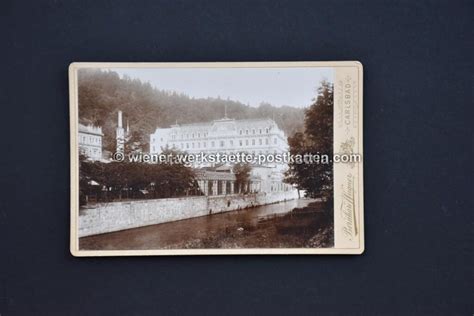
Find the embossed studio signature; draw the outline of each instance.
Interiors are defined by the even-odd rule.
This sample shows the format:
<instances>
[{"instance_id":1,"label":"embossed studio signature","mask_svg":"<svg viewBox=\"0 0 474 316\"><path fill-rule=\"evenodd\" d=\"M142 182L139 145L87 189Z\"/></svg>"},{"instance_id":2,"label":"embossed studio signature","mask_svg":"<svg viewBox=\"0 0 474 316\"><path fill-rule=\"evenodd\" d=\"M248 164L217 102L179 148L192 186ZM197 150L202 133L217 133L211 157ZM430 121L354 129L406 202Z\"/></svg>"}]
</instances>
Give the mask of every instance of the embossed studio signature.
<instances>
[{"instance_id":1,"label":"embossed studio signature","mask_svg":"<svg viewBox=\"0 0 474 316\"><path fill-rule=\"evenodd\" d=\"M345 183L342 186L342 200L340 208L341 213L343 220L343 226L342 230L345 236L351 240L357 233L357 229L355 219L355 210L354 187L354 178L352 174L347 174Z\"/></svg>"}]
</instances>

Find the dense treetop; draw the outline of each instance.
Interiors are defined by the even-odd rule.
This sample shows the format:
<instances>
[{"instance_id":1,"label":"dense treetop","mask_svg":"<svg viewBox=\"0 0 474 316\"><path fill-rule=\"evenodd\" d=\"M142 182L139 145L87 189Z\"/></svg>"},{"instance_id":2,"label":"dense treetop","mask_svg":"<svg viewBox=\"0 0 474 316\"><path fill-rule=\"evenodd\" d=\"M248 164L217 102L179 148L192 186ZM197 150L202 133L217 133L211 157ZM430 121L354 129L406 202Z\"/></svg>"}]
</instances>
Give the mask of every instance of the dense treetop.
<instances>
[{"instance_id":1,"label":"dense treetop","mask_svg":"<svg viewBox=\"0 0 474 316\"><path fill-rule=\"evenodd\" d=\"M303 132L298 132L288 138L291 154L304 156L305 154L318 155L328 155L332 162L333 150L333 122L334 100L334 87L332 83L324 81L318 89L318 94L313 103L305 112L304 128ZM286 176L287 182L297 185L299 189L305 190L307 196L314 197L322 197L327 201L328 205L332 205L333 197L333 165L331 161L330 163L318 163L308 164L290 163Z\"/></svg>"}]
</instances>

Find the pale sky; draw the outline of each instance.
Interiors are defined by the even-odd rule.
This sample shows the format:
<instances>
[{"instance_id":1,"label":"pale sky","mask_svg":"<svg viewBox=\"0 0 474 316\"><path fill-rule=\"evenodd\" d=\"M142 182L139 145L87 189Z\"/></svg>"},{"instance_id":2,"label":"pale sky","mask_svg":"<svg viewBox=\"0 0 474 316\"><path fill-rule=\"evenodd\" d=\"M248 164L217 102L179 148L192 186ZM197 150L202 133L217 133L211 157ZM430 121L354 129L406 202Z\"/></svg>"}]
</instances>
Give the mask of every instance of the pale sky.
<instances>
[{"instance_id":1,"label":"pale sky","mask_svg":"<svg viewBox=\"0 0 474 316\"><path fill-rule=\"evenodd\" d=\"M275 106L287 105L294 107L306 107L310 105L312 100L316 95L316 89L323 79L333 82L333 69L317 67L301 67L297 68L164 68L114 68L108 69L118 73L122 76L126 74L132 78L137 78L144 82L149 82L153 86L162 90L168 90L186 94L195 98L219 97L223 99L229 99L256 107L262 102L267 102Z\"/></svg>"}]
</instances>

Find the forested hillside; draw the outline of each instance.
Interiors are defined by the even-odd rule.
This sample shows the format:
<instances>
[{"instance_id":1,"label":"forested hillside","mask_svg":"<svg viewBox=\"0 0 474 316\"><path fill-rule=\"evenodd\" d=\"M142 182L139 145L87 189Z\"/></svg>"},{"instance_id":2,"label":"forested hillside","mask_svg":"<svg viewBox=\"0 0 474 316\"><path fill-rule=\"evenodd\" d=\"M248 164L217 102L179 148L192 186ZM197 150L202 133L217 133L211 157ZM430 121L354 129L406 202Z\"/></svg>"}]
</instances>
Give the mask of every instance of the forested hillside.
<instances>
[{"instance_id":1,"label":"forested hillside","mask_svg":"<svg viewBox=\"0 0 474 316\"><path fill-rule=\"evenodd\" d=\"M148 144L148 136L158 127L168 127L176 122L180 124L196 122L203 122L222 118L227 105L227 116L235 119L258 118L273 118L289 137L302 129L304 120L304 109L286 106L278 107L263 103L258 107L252 107L235 101L216 98L196 99L183 94L161 90L152 86L147 82L129 78L121 78L117 73L110 71L88 70L79 70L79 112L80 122L86 124L90 123L101 126L104 134L104 148L113 152L115 148L115 129L117 125L117 113L120 109L124 114L124 124L129 121L131 131L139 134L144 144Z\"/></svg>"}]
</instances>

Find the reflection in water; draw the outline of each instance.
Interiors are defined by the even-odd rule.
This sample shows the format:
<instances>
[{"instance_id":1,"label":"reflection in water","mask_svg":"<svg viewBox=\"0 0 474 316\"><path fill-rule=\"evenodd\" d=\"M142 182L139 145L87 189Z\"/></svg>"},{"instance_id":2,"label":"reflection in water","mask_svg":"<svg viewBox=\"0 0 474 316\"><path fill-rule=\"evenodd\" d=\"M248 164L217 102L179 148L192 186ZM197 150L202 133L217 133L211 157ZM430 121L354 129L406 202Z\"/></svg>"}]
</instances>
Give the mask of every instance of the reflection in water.
<instances>
[{"instance_id":1,"label":"reflection in water","mask_svg":"<svg viewBox=\"0 0 474 316\"><path fill-rule=\"evenodd\" d=\"M246 229L257 226L260 221L266 218L276 216L282 216L297 207L304 207L315 200L310 199L299 199L280 203L261 206L253 208L216 214L161 224L87 237L80 238L80 249L153 249L168 248L173 246L190 240L207 238L227 230L234 230L241 227Z\"/></svg>"}]
</instances>

